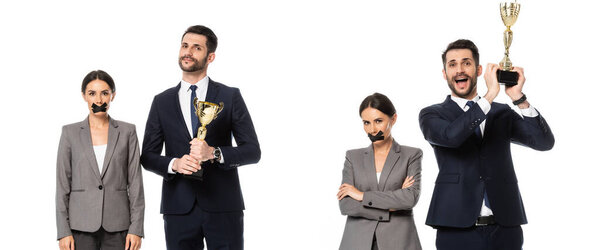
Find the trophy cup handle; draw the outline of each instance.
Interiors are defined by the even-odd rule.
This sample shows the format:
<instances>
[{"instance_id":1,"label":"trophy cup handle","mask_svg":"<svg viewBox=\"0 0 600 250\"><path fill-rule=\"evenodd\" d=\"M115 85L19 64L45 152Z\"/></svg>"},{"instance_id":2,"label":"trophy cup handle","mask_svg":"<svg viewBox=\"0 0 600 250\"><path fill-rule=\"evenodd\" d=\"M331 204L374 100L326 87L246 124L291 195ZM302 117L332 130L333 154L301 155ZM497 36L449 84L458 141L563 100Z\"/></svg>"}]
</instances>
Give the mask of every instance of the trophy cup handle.
<instances>
[{"instance_id":1,"label":"trophy cup handle","mask_svg":"<svg viewBox=\"0 0 600 250\"><path fill-rule=\"evenodd\" d=\"M223 102L219 102L219 106L215 114L215 118L217 118L219 113L224 109L224 104Z\"/></svg>"}]
</instances>

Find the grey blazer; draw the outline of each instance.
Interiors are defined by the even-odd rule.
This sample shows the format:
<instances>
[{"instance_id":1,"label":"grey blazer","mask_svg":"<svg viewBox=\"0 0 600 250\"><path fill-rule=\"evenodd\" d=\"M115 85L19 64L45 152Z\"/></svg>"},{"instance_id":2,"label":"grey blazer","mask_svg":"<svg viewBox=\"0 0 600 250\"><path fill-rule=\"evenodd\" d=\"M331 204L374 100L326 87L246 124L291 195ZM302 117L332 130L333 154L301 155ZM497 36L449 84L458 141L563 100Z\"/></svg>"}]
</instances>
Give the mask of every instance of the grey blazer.
<instances>
[{"instance_id":1,"label":"grey blazer","mask_svg":"<svg viewBox=\"0 0 600 250\"><path fill-rule=\"evenodd\" d=\"M109 232L128 230L128 233L143 236L144 205L144 195L141 169L139 161L139 146L135 126L131 124L115 120L109 117L108 142L102 172L100 174L93 149L88 118L81 122L63 126L58 150L56 184L56 203L57 235L58 239L71 235L71 230L94 232L102 228Z\"/></svg>"},{"instance_id":2,"label":"grey blazer","mask_svg":"<svg viewBox=\"0 0 600 250\"><path fill-rule=\"evenodd\" d=\"M394 141L386 160L378 183L377 180L374 159L374 152L372 146L366 148L347 151L343 172L343 183L351 184L364 193L363 201L359 202L348 196L342 199L339 203L341 213L348 216L341 244L339 249L346 250L371 250L374 234L380 250L398 249L406 250L421 249L420 243L412 214L412 209L416 204L420 195L421 167L422 152L420 149L401 145ZM414 176L416 182L410 187L402 190L402 184L407 176ZM389 212L390 208L397 212Z\"/></svg>"}]
</instances>

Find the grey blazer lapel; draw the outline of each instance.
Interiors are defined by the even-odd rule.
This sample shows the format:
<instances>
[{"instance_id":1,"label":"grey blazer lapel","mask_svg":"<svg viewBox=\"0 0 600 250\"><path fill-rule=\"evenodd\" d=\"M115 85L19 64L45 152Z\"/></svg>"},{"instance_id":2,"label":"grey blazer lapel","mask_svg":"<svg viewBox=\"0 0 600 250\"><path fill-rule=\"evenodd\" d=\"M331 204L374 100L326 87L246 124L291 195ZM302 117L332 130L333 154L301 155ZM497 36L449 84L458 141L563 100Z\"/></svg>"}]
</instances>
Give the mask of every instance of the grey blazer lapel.
<instances>
[{"instance_id":1,"label":"grey blazer lapel","mask_svg":"<svg viewBox=\"0 0 600 250\"><path fill-rule=\"evenodd\" d=\"M400 158L400 145L394 140L391 148L386 159L380 178L378 185L378 190L380 191L384 191L384 188L388 178L391 172Z\"/></svg>"},{"instance_id":2,"label":"grey blazer lapel","mask_svg":"<svg viewBox=\"0 0 600 250\"><path fill-rule=\"evenodd\" d=\"M100 176L103 178L106 172L115 150L119 136L120 133L118 129L118 125L114 119L110 118L110 115L109 118L109 124L108 139L107 146L103 163L102 172Z\"/></svg>"},{"instance_id":3,"label":"grey blazer lapel","mask_svg":"<svg viewBox=\"0 0 600 250\"><path fill-rule=\"evenodd\" d=\"M375 165L374 152L372 146L368 146L370 147L365 148L362 167L363 167L363 172L367 178L367 185L374 191L378 190L378 186L377 181Z\"/></svg>"},{"instance_id":4,"label":"grey blazer lapel","mask_svg":"<svg viewBox=\"0 0 600 250\"><path fill-rule=\"evenodd\" d=\"M92 169L92 170L98 179L101 179L99 170L96 159L95 154L93 150L93 146L91 138L91 134L89 124L89 119L87 116L85 120L81 122L81 128L79 136L80 137L81 145L84 149L84 152L90 164L89 165Z\"/></svg>"}]
</instances>

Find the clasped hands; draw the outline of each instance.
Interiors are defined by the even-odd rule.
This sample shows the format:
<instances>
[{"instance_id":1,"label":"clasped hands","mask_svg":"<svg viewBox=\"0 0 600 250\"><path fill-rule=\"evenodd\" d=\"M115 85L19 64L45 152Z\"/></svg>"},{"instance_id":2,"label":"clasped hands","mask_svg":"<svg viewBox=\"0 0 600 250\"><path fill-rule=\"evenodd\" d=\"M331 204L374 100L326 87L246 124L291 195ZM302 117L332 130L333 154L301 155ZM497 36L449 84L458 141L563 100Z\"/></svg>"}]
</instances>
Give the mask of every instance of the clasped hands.
<instances>
[{"instance_id":1,"label":"clasped hands","mask_svg":"<svg viewBox=\"0 0 600 250\"><path fill-rule=\"evenodd\" d=\"M172 167L174 172L180 173L186 175L190 175L195 172L199 171L201 168L201 163L208 160L214 159L213 152L215 148L208 145L205 140L194 138L190 143L190 153L185 155L180 158L175 159Z\"/></svg>"},{"instance_id":2,"label":"clasped hands","mask_svg":"<svg viewBox=\"0 0 600 250\"><path fill-rule=\"evenodd\" d=\"M340 200L347 196L348 196L358 201L362 201L363 200L364 192L362 192L352 185L345 183L343 183L339 188L337 195L338 200ZM407 176L404 181L402 186L402 190L403 189L410 187L414 184L414 176Z\"/></svg>"}]
</instances>

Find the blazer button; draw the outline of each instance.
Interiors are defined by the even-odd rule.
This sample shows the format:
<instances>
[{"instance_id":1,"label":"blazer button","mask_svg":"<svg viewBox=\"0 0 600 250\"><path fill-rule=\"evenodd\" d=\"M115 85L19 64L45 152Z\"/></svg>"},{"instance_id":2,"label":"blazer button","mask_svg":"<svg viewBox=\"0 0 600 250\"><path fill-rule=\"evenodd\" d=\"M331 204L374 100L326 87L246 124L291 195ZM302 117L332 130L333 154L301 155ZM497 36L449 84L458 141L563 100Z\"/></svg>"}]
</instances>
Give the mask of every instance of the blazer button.
<instances>
[{"instance_id":1,"label":"blazer button","mask_svg":"<svg viewBox=\"0 0 600 250\"><path fill-rule=\"evenodd\" d=\"M379 216L379 220L382 220L384 218L381 216Z\"/></svg>"},{"instance_id":2,"label":"blazer button","mask_svg":"<svg viewBox=\"0 0 600 250\"><path fill-rule=\"evenodd\" d=\"M369 202L368 205L371 206L372 204L372 202Z\"/></svg>"},{"instance_id":3,"label":"blazer button","mask_svg":"<svg viewBox=\"0 0 600 250\"><path fill-rule=\"evenodd\" d=\"M100 184L98 187L99 190L102 190L103 188L102 184L101 186Z\"/></svg>"}]
</instances>

